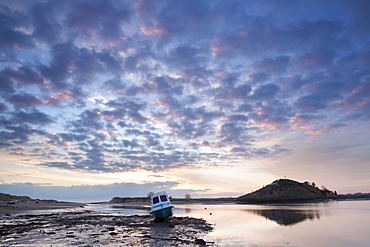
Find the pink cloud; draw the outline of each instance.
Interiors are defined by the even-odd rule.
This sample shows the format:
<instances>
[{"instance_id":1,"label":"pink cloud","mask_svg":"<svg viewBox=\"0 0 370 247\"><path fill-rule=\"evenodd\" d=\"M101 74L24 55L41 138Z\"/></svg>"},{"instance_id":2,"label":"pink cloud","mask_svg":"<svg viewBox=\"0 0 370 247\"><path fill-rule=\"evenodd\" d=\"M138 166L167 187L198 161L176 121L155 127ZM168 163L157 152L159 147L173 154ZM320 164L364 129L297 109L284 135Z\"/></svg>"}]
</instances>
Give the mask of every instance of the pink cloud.
<instances>
[{"instance_id":1,"label":"pink cloud","mask_svg":"<svg viewBox=\"0 0 370 247\"><path fill-rule=\"evenodd\" d=\"M152 27L142 27L140 28L143 34L144 33L146 35L158 35L167 33L167 31L165 29L158 26L154 26Z\"/></svg>"},{"instance_id":2,"label":"pink cloud","mask_svg":"<svg viewBox=\"0 0 370 247\"><path fill-rule=\"evenodd\" d=\"M73 96L71 92L63 92L65 93L60 93L55 96L57 99L66 100L72 98Z\"/></svg>"},{"instance_id":3,"label":"pink cloud","mask_svg":"<svg viewBox=\"0 0 370 247\"><path fill-rule=\"evenodd\" d=\"M306 134L313 135L319 135L326 134L329 132L325 130L314 130L312 129L308 131L304 133Z\"/></svg>"},{"instance_id":4,"label":"pink cloud","mask_svg":"<svg viewBox=\"0 0 370 247\"><path fill-rule=\"evenodd\" d=\"M370 83L365 83L358 85L351 93L351 97L369 97L370 95Z\"/></svg>"},{"instance_id":5,"label":"pink cloud","mask_svg":"<svg viewBox=\"0 0 370 247\"><path fill-rule=\"evenodd\" d=\"M44 102L45 101L47 105L56 106L62 101L64 101L72 98L73 96L74 95L70 92L62 92L64 93L59 93L53 96L49 96L44 98Z\"/></svg>"},{"instance_id":6,"label":"pink cloud","mask_svg":"<svg viewBox=\"0 0 370 247\"><path fill-rule=\"evenodd\" d=\"M296 114L296 115L290 118L289 122L292 123L296 124L300 123L304 123L318 120L322 120L323 118L322 116L310 115L306 115Z\"/></svg>"}]
</instances>

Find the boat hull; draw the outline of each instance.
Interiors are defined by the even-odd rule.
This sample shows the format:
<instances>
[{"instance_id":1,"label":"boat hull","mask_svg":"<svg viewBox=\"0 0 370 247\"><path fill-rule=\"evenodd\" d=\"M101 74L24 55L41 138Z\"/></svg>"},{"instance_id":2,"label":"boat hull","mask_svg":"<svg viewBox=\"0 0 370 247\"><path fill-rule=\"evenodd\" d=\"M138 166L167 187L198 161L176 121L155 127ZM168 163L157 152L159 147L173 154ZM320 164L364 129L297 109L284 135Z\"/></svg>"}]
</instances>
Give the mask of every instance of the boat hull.
<instances>
[{"instance_id":1,"label":"boat hull","mask_svg":"<svg viewBox=\"0 0 370 247\"><path fill-rule=\"evenodd\" d=\"M164 219L172 215L173 215L173 206L169 206L171 207L161 208L157 209L149 213L156 219Z\"/></svg>"}]
</instances>

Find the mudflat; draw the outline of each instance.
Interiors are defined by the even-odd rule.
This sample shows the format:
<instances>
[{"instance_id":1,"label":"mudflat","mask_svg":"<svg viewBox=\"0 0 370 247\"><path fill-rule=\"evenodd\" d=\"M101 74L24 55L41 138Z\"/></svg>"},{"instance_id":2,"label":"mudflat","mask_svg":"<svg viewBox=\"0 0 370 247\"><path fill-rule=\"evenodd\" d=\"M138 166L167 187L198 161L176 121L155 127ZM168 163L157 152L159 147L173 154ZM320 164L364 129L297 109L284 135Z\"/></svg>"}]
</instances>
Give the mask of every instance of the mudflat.
<instances>
[{"instance_id":1,"label":"mudflat","mask_svg":"<svg viewBox=\"0 0 370 247\"><path fill-rule=\"evenodd\" d=\"M8 212L2 214L0 220L0 246L4 245L29 246L151 246L195 246L208 244L203 239L206 234L214 228L204 220L187 217L171 217L168 222L154 222L150 215L137 215L129 216L99 212L85 209L80 204L68 203L59 203L47 205L25 205L17 203L7 205L16 207L14 208L0 207L2 212Z\"/></svg>"}]
</instances>

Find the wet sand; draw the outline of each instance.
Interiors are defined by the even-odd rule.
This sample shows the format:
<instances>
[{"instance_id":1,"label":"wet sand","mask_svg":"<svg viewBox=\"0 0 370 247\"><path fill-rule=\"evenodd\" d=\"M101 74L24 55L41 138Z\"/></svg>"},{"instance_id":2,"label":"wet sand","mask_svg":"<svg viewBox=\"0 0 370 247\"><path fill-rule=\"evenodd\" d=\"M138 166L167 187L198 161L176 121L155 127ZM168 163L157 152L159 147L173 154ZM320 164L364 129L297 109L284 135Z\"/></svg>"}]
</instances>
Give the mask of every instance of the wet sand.
<instances>
[{"instance_id":1,"label":"wet sand","mask_svg":"<svg viewBox=\"0 0 370 247\"><path fill-rule=\"evenodd\" d=\"M68 202L43 202L35 203L36 202L31 203L21 202L19 203L10 204L6 203L0 203L0 215L7 214L15 214L27 212L31 210L44 210L59 209L63 209L81 207L85 206L87 204L82 203Z\"/></svg>"},{"instance_id":2,"label":"wet sand","mask_svg":"<svg viewBox=\"0 0 370 247\"><path fill-rule=\"evenodd\" d=\"M4 205L0 205L0 246L117 246L197 246L210 244L203 240L207 233L213 229L211 225L201 219L185 217L171 217L169 221L160 223L154 222L150 215L141 215L127 216L116 214L112 214L93 211L82 208L80 204L59 203L47 205L24 205L17 203L8 205L16 208L5 207Z\"/></svg>"}]
</instances>

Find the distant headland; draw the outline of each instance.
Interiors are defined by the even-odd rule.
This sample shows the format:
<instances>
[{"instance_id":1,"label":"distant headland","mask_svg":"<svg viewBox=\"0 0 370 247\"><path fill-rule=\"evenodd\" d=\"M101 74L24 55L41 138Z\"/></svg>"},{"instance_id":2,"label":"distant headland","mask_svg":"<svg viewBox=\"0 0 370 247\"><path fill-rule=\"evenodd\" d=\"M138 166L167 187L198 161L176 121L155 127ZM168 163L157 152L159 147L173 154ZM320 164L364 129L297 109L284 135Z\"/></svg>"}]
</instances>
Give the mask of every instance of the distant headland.
<instances>
[{"instance_id":1,"label":"distant headland","mask_svg":"<svg viewBox=\"0 0 370 247\"><path fill-rule=\"evenodd\" d=\"M241 196L237 198L237 201L247 203L267 203L290 202L302 202L316 200L326 200L330 199L334 200L355 199L359 199L370 198L370 193L359 194L343 195L338 195L336 191L332 191L324 187L322 189L318 188L314 182L310 183L306 181L303 183L288 179L279 179L274 181L270 184L256 191Z\"/></svg>"}]
</instances>

